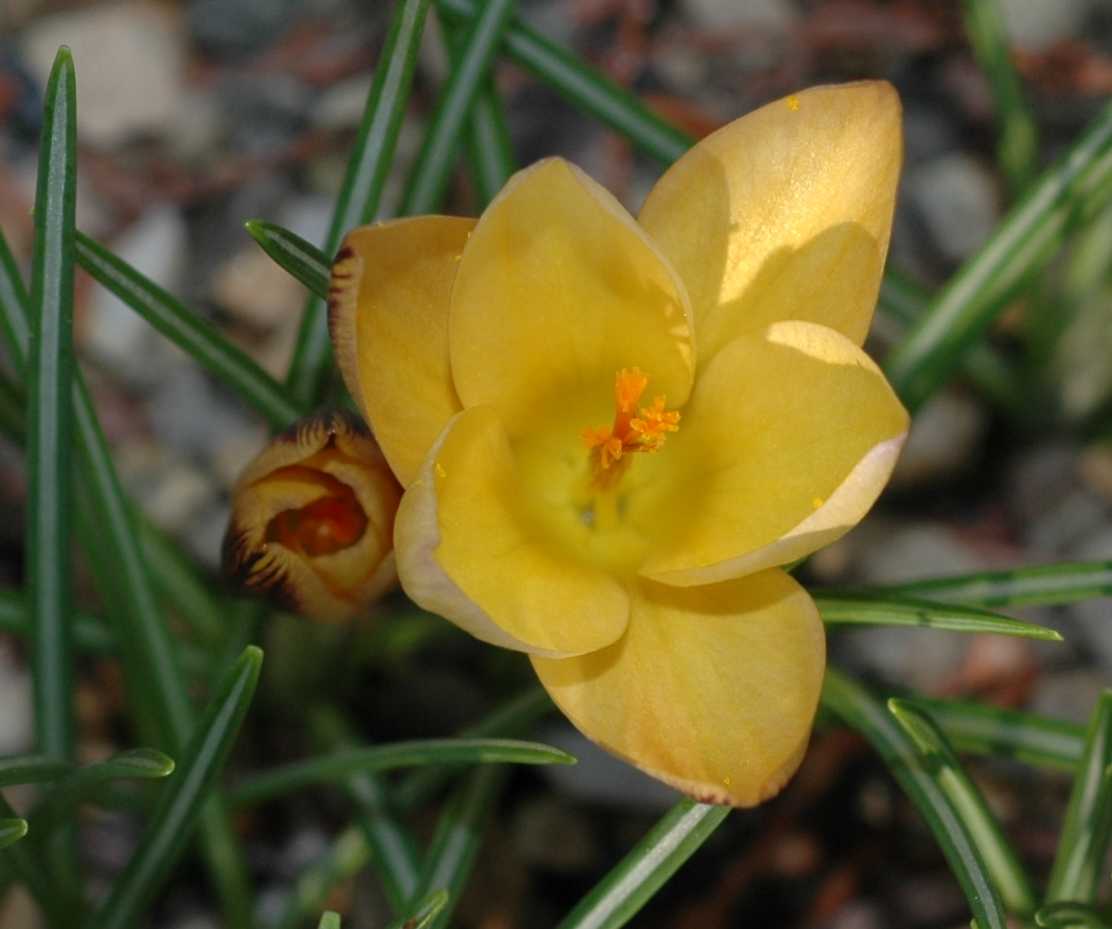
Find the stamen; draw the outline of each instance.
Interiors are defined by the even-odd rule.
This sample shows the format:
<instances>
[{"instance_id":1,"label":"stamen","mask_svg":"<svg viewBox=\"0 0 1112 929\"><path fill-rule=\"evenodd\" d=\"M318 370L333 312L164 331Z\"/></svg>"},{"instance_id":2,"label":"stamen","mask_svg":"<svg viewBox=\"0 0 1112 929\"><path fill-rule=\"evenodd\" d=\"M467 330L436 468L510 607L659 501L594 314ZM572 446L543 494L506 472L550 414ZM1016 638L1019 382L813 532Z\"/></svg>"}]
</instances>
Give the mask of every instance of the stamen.
<instances>
[{"instance_id":1,"label":"stamen","mask_svg":"<svg viewBox=\"0 0 1112 929\"><path fill-rule=\"evenodd\" d=\"M665 409L665 396L657 395L650 406L640 408L634 416L636 406L648 384L648 377L638 368L620 369L616 376L614 392L617 410L611 427L589 427L582 432L584 442L591 454L598 483L608 483L618 474L608 471L623 461L623 456L628 452L655 452L662 446L668 433L678 431L679 412Z\"/></svg>"}]
</instances>

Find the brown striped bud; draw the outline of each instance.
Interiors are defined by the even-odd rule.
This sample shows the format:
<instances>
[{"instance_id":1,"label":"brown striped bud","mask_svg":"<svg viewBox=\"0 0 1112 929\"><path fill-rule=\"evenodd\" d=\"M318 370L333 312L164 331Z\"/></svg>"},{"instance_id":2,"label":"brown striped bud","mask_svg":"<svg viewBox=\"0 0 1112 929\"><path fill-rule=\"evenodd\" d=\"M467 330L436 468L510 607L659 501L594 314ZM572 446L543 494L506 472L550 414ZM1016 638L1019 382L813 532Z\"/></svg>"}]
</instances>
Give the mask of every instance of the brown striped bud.
<instances>
[{"instance_id":1,"label":"brown striped bud","mask_svg":"<svg viewBox=\"0 0 1112 929\"><path fill-rule=\"evenodd\" d=\"M273 439L247 467L233 491L231 517L223 548L224 570L249 590L271 596L284 606L321 621L345 621L358 616L396 582L392 536L401 490L370 432L355 415L345 412L327 412L304 418Z\"/></svg>"}]
</instances>

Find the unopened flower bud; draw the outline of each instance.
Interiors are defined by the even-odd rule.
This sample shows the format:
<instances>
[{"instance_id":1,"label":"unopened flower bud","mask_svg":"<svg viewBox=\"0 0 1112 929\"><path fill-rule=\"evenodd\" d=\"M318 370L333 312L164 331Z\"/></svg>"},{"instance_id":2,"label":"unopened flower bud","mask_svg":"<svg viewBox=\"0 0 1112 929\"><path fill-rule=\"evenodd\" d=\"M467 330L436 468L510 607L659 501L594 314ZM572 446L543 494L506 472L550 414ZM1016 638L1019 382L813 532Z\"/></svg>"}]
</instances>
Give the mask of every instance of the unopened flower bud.
<instances>
[{"instance_id":1,"label":"unopened flower bud","mask_svg":"<svg viewBox=\"0 0 1112 929\"><path fill-rule=\"evenodd\" d=\"M360 420L347 412L328 412L304 418L273 439L247 467L233 491L231 517L223 548L224 570L249 590L269 595L285 606L318 620L345 621L360 615L396 581L392 535L401 490L373 438Z\"/></svg>"}]
</instances>

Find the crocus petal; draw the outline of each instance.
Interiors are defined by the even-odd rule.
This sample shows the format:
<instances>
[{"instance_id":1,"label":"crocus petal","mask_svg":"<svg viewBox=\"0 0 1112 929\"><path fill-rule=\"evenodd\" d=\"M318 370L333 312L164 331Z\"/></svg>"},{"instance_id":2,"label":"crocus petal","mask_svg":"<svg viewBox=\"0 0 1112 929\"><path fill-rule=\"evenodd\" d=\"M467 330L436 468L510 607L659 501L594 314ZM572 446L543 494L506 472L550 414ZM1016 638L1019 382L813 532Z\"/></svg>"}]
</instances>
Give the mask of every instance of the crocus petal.
<instances>
[{"instance_id":1,"label":"crocus petal","mask_svg":"<svg viewBox=\"0 0 1112 929\"><path fill-rule=\"evenodd\" d=\"M396 520L395 539L399 575L404 589L422 607L442 615L480 639L508 648L552 656L580 654L606 646L620 637L628 618L628 596L621 584L601 570L578 562L545 544L545 536L527 510L528 494L522 493L510 444L497 412L492 407L474 407L456 415L432 447L418 475L406 491Z\"/></svg>"},{"instance_id":2,"label":"crocus petal","mask_svg":"<svg viewBox=\"0 0 1112 929\"><path fill-rule=\"evenodd\" d=\"M588 655L566 659L531 658L540 680L561 710L589 738L652 775L705 802L752 806L778 792L801 761L819 698L825 658L824 630L816 609L806 592L787 574L775 569L734 582L680 590L646 582L632 595L630 621L624 636L610 647Z\"/></svg>"},{"instance_id":3,"label":"crocus petal","mask_svg":"<svg viewBox=\"0 0 1112 929\"><path fill-rule=\"evenodd\" d=\"M694 308L700 359L707 359L740 332L784 319L805 319L833 327L861 345L870 324L887 249L901 157L900 103L894 89L884 81L811 88L760 108L703 139L666 172L649 195L639 219L685 280Z\"/></svg>"},{"instance_id":4,"label":"crocus petal","mask_svg":"<svg viewBox=\"0 0 1112 929\"><path fill-rule=\"evenodd\" d=\"M370 424L387 459L402 485L410 483L428 450L448 419L461 408L450 375L447 334L447 317L451 289L460 255L475 220L451 217L425 216L358 228L346 236L333 267L329 318L336 358L349 390Z\"/></svg>"},{"instance_id":5,"label":"crocus petal","mask_svg":"<svg viewBox=\"0 0 1112 929\"><path fill-rule=\"evenodd\" d=\"M452 296L449 335L452 375L464 407L490 403L498 409L512 437L531 431L561 407L565 398L597 397L601 411L612 413L614 377L619 369L638 367L649 376L651 392L666 395L670 406L682 403L690 391L694 366L689 304L682 284L640 228L614 198L579 169L559 159L547 159L515 175L481 217L463 253Z\"/></svg>"},{"instance_id":6,"label":"crocus petal","mask_svg":"<svg viewBox=\"0 0 1112 929\"><path fill-rule=\"evenodd\" d=\"M717 582L792 561L834 541L864 517L886 483L908 430L908 416L876 365L843 335L814 323L788 320L733 340L702 370L680 431L661 455L676 456L669 478L656 493L636 497L636 521L658 516L663 544L648 556L641 573L666 583L685 586ZM680 507L667 501L686 491Z\"/></svg>"}]
</instances>

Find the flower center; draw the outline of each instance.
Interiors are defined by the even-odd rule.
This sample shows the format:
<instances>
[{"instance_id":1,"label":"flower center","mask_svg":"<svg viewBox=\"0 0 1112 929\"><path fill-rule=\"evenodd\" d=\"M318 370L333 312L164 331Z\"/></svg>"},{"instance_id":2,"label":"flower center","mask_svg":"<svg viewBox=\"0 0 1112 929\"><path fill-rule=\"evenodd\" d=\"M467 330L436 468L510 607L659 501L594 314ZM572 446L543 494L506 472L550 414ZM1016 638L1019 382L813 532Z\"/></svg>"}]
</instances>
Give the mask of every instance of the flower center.
<instances>
[{"instance_id":1,"label":"flower center","mask_svg":"<svg viewBox=\"0 0 1112 929\"><path fill-rule=\"evenodd\" d=\"M593 483L599 489L611 488L632 462L628 455L635 452L655 452L662 447L668 433L678 431L679 411L665 410L665 397L657 394L650 405L638 408L637 405L648 384L648 378L639 368L620 369L616 374L614 388L616 412L610 427L590 427L583 431L582 438L589 451Z\"/></svg>"},{"instance_id":2,"label":"flower center","mask_svg":"<svg viewBox=\"0 0 1112 929\"><path fill-rule=\"evenodd\" d=\"M342 482L320 472L311 472L313 481L325 485L328 494L300 508L281 511L268 521L265 538L267 542L275 542L310 557L334 554L355 544L362 538L368 523L368 519L353 490ZM285 471L301 471L306 469L291 467Z\"/></svg>"}]
</instances>

